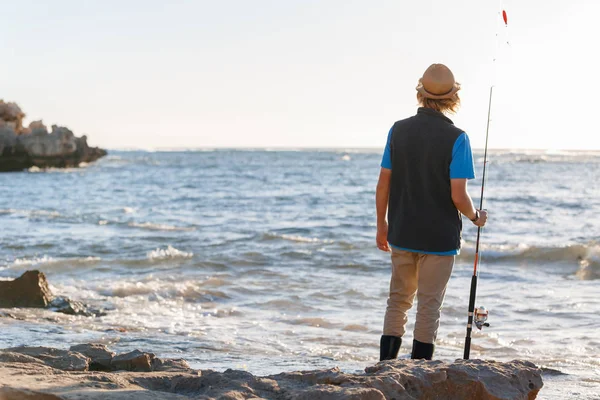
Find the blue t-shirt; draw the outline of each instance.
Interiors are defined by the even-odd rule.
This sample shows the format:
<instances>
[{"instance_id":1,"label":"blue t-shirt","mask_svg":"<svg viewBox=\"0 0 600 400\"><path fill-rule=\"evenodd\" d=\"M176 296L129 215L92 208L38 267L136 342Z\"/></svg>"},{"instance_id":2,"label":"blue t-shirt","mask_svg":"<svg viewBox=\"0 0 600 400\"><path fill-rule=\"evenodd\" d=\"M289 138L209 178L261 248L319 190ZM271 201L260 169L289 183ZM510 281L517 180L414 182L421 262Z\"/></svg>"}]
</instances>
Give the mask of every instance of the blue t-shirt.
<instances>
[{"instance_id":1,"label":"blue t-shirt","mask_svg":"<svg viewBox=\"0 0 600 400\"><path fill-rule=\"evenodd\" d=\"M451 164L450 165L450 179L474 179L475 177L472 151L469 139L467 134L463 132L456 140L453 147ZM391 139L393 127L389 131L384 152L381 163L381 167L387 169L392 169L391 150ZM442 255L455 255L459 254L459 250L454 250L446 252L428 252L398 247L390 245L393 247L402 250L427 254Z\"/></svg>"}]
</instances>

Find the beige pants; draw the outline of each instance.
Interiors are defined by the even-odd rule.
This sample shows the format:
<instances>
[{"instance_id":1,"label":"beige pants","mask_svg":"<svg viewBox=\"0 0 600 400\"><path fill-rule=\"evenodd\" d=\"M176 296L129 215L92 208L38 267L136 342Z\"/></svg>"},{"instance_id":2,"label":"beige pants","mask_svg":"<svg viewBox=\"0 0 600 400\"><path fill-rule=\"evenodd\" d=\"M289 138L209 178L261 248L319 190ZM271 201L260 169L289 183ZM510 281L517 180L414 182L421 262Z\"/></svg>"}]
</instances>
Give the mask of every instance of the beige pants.
<instances>
[{"instance_id":1,"label":"beige pants","mask_svg":"<svg viewBox=\"0 0 600 400\"><path fill-rule=\"evenodd\" d=\"M405 326L408 319L407 312L412 306L415 295L417 295L417 313L414 331L414 339L424 343L435 343L440 320L440 315L446 289L452 270L454 262L454 256L442 256L417 253L394 249L392 249L392 274L390 286L390 293L385 317L383 334L402 337L405 332Z\"/></svg>"}]
</instances>

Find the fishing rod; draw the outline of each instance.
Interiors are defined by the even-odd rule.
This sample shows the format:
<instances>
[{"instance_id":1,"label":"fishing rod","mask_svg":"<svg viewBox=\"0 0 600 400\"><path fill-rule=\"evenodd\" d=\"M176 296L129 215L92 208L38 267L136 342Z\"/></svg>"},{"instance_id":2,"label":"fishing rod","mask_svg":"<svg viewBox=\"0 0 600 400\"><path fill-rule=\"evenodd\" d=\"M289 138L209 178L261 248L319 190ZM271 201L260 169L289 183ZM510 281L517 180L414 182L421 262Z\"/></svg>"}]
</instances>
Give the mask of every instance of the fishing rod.
<instances>
[{"instance_id":1,"label":"fishing rod","mask_svg":"<svg viewBox=\"0 0 600 400\"><path fill-rule=\"evenodd\" d=\"M479 254L480 240L482 228L478 226L475 253L473 275L471 281L470 296L468 310L468 317L465 341L464 354L464 359L468 360L470 356L471 340L471 336L473 324L480 330L484 327L489 327L489 323L486 322L488 318L488 311L483 307L475 308L477 285L479 272L478 268L479 264ZM484 193L486 178L486 173L488 149L489 130L490 126L492 101L494 85L492 83L490 90L485 144L484 161L481 188L481 193L479 209L483 209ZM504 23L505 28L508 29L508 19L506 11L504 9L502 0L500 0L500 8L501 12L499 14ZM496 32L496 47L493 60L494 66L498 50L498 26ZM508 39L505 43L510 46ZM500 18L496 21L500 22Z\"/></svg>"},{"instance_id":2,"label":"fishing rod","mask_svg":"<svg viewBox=\"0 0 600 400\"><path fill-rule=\"evenodd\" d=\"M478 227L475 252L473 275L471 281L470 295L468 311L468 318L463 359L468 360L470 355L471 339L472 326L474 322L476 326L479 330L490 325L487 323L488 311L483 307L475 308L476 295L478 275L479 257L479 251L480 239L482 227ZM493 90L494 86L490 86L490 91L485 146L482 180L481 190L480 205L479 210L483 209L484 191L486 179L486 172L490 121Z\"/></svg>"}]
</instances>

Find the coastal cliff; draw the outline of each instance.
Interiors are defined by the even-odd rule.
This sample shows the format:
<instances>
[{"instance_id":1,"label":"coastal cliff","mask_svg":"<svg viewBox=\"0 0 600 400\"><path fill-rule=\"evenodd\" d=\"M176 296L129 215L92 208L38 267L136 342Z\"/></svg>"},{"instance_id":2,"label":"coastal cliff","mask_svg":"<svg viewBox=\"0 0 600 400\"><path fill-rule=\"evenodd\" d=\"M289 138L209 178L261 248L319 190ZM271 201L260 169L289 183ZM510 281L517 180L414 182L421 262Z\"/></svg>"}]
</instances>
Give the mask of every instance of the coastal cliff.
<instances>
[{"instance_id":1,"label":"coastal cliff","mask_svg":"<svg viewBox=\"0 0 600 400\"><path fill-rule=\"evenodd\" d=\"M0 172L20 171L31 167L48 168L59 168L76 167L83 163L93 162L107 154L105 150L87 145L87 136L76 137L72 131L65 127L53 125L49 131L42 121L32 121L27 128L23 124L25 114L16 103L0 101Z\"/></svg>"}]
</instances>

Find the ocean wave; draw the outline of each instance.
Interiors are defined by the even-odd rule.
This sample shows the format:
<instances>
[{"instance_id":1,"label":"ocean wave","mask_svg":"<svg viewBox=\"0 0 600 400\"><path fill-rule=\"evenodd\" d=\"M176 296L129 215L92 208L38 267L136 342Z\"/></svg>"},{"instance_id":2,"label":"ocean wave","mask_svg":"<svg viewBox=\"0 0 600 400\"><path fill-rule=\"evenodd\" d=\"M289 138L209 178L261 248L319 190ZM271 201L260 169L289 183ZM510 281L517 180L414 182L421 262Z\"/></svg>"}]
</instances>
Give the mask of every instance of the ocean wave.
<instances>
[{"instance_id":1,"label":"ocean wave","mask_svg":"<svg viewBox=\"0 0 600 400\"><path fill-rule=\"evenodd\" d=\"M200 302L204 303L225 300L230 298L225 292L216 290L201 288L201 284L195 281L179 282L169 282L158 280L152 280L144 282L119 282L106 289L104 285L95 289L103 296L124 298L138 296L147 297L147 300L160 302L179 299L185 301Z\"/></svg>"},{"instance_id":2,"label":"ocean wave","mask_svg":"<svg viewBox=\"0 0 600 400\"><path fill-rule=\"evenodd\" d=\"M511 151L493 150L488 155L488 161L495 163L505 164L516 163L600 163L600 152L596 151L561 151L545 150ZM482 163L483 159L482 155L478 152L477 163Z\"/></svg>"},{"instance_id":3,"label":"ocean wave","mask_svg":"<svg viewBox=\"0 0 600 400\"><path fill-rule=\"evenodd\" d=\"M170 245L165 249L158 248L154 250L147 253L147 259L154 261L155 260L178 259L184 259L193 257L193 252L187 252L179 250Z\"/></svg>"},{"instance_id":4,"label":"ocean wave","mask_svg":"<svg viewBox=\"0 0 600 400\"><path fill-rule=\"evenodd\" d=\"M158 224L147 222L142 223L130 222L127 226L143 229L157 231L193 231L197 229L193 227L181 227L170 225L162 224Z\"/></svg>"},{"instance_id":5,"label":"ocean wave","mask_svg":"<svg viewBox=\"0 0 600 400\"><path fill-rule=\"evenodd\" d=\"M369 328L367 326L358 324L348 324L350 325L346 325L342 330L346 331L357 332L368 332L369 330Z\"/></svg>"},{"instance_id":6,"label":"ocean wave","mask_svg":"<svg viewBox=\"0 0 600 400\"><path fill-rule=\"evenodd\" d=\"M5 215L21 215L26 216L30 218L32 217L41 216L53 218L61 217L62 216L58 211L37 209L32 210L20 209L0 209L0 215L4 214Z\"/></svg>"},{"instance_id":7,"label":"ocean wave","mask_svg":"<svg viewBox=\"0 0 600 400\"><path fill-rule=\"evenodd\" d=\"M88 164L83 162L79 164L78 168L73 167L65 168L58 168L54 167L42 168L35 166L30 167L27 171L30 173L71 173L80 171L88 166Z\"/></svg>"},{"instance_id":8,"label":"ocean wave","mask_svg":"<svg viewBox=\"0 0 600 400\"><path fill-rule=\"evenodd\" d=\"M256 307L262 309L269 309L288 312L310 312L315 310L314 308L308 305L302 303L301 299L297 296L292 296L292 299L276 299L261 303L256 303L252 305Z\"/></svg>"},{"instance_id":9,"label":"ocean wave","mask_svg":"<svg viewBox=\"0 0 600 400\"><path fill-rule=\"evenodd\" d=\"M300 243L318 243L331 244L335 242L333 240L329 240L321 239L313 237L307 237L299 235L280 234L272 233L265 233L263 236L263 240L285 240Z\"/></svg>"},{"instance_id":10,"label":"ocean wave","mask_svg":"<svg viewBox=\"0 0 600 400\"><path fill-rule=\"evenodd\" d=\"M2 267L2 269L21 268L26 268L43 265L46 266L74 266L95 263L101 261L101 258L97 257L84 257L62 258L54 258L47 255L44 255L39 257L21 258L17 258L10 263Z\"/></svg>"},{"instance_id":11,"label":"ocean wave","mask_svg":"<svg viewBox=\"0 0 600 400\"><path fill-rule=\"evenodd\" d=\"M323 328L327 329L338 328L343 328L344 324L339 323L326 320L326 319L318 317L309 317L305 318L300 318L283 321L293 325L301 325L305 326Z\"/></svg>"},{"instance_id":12,"label":"ocean wave","mask_svg":"<svg viewBox=\"0 0 600 400\"><path fill-rule=\"evenodd\" d=\"M379 266L375 266L362 264L354 263L350 263L346 264L339 264L332 267L338 270L361 271L362 271L366 272L375 270L380 268Z\"/></svg>"},{"instance_id":13,"label":"ocean wave","mask_svg":"<svg viewBox=\"0 0 600 400\"><path fill-rule=\"evenodd\" d=\"M515 246L482 246L480 253L481 259L486 262L524 262L533 261L538 264L541 262L548 262L553 263L560 262L564 262L583 265L586 264L594 265L600 263L600 245L593 243L585 245L581 244L551 247L521 245ZM459 259L465 260L470 259L474 256L474 249L471 245L463 246Z\"/></svg>"},{"instance_id":14,"label":"ocean wave","mask_svg":"<svg viewBox=\"0 0 600 400\"><path fill-rule=\"evenodd\" d=\"M57 261L53 258L46 255L45 255L41 257L27 258L15 259L13 263L11 264L14 266L32 266L42 264L44 264L53 263Z\"/></svg>"}]
</instances>

